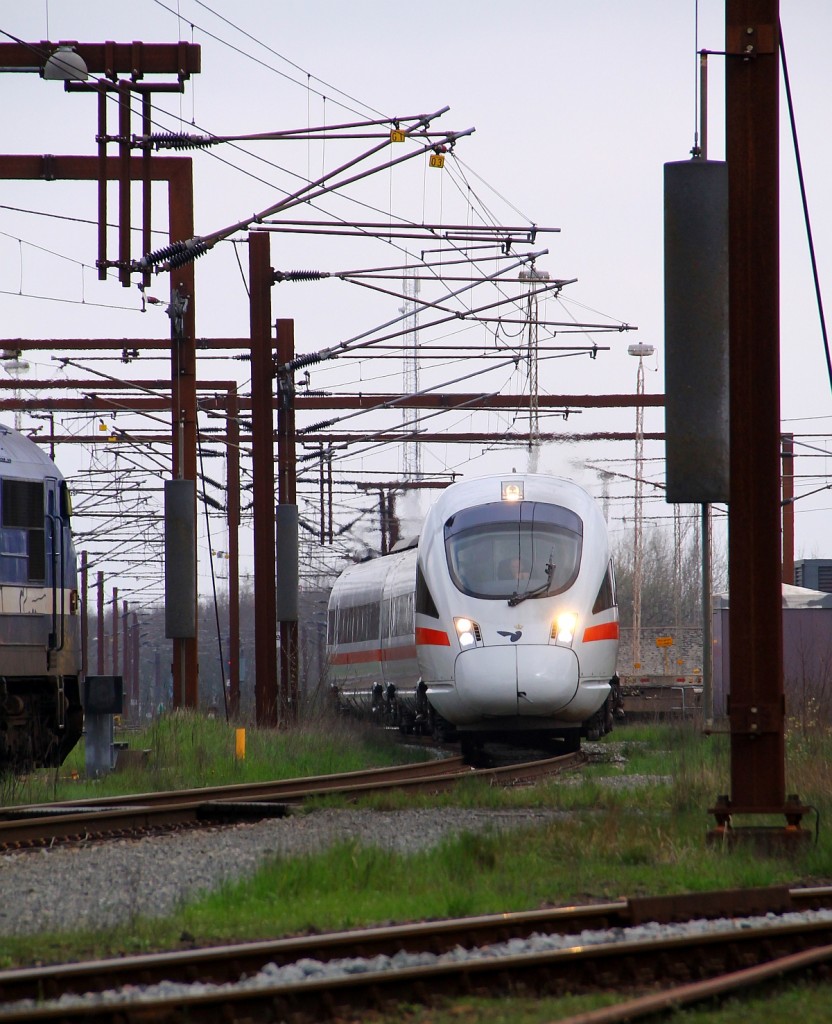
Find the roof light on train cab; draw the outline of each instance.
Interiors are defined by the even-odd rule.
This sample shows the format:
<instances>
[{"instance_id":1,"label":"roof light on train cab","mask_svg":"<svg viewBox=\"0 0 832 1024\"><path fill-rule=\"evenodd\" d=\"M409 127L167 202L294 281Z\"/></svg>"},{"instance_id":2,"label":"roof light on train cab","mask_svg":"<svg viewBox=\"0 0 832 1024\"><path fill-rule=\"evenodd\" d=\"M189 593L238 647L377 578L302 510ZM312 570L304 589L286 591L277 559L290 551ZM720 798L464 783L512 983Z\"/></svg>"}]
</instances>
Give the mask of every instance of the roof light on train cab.
<instances>
[{"instance_id":1,"label":"roof light on train cab","mask_svg":"<svg viewBox=\"0 0 832 1024\"><path fill-rule=\"evenodd\" d=\"M573 612L563 612L558 615L555 622L553 633L557 643L567 645L571 645L574 638L577 621L577 615Z\"/></svg>"},{"instance_id":2,"label":"roof light on train cab","mask_svg":"<svg viewBox=\"0 0 832 1024\"><path fill-rule=\"evenodd\" d=\"M511 502L523 500L524 494L524 486L522 481L504 481L501 485L501 494L502 500Z\"/></svg>"}]
</instances>

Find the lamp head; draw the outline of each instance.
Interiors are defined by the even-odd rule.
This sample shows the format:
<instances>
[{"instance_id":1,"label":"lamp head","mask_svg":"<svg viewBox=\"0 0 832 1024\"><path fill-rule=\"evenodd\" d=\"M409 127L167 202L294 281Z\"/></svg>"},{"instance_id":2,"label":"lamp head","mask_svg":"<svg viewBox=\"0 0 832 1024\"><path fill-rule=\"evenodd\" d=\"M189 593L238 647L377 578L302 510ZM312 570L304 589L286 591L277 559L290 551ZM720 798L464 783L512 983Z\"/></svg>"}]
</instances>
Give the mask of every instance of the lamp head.
<instances>
[{"instance_id":1,"label":"lamp head","mask_svg":"<svg viewBox=\"0 0 832 1024\"><path fill-rule=\"evenodd\" d=\"M42 71L42 77L47 80L66 81L86 81L89 76L87 66L82 57L77 53L72 45L66 44L60 44L46 62Z\"/></svg>"}]
</instances>

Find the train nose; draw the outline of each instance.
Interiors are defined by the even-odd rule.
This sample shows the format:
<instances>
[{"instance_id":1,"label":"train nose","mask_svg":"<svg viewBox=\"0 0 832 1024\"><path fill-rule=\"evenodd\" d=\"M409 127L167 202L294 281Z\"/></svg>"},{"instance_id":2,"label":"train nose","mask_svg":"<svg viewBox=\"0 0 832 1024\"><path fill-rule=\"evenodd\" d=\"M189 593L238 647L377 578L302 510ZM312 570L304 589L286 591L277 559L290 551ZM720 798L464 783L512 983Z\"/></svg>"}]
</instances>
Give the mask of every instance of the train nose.
<instances>
[{"instance_id":1,"label":"train nose","mask_svg":"<svg viewBox=\"0 0 832 1024\"><path fill-rule=\"evenodd\" d=\"M497 647L477 648L462 652L455 662L455 683L458 696L471 711L490 716L516 715L534 717L544 717L556 714L573 700L578 690L579 670L577 657L572 650L561 647L537 645L507 645Z\"/></svg>"}]
</instances>

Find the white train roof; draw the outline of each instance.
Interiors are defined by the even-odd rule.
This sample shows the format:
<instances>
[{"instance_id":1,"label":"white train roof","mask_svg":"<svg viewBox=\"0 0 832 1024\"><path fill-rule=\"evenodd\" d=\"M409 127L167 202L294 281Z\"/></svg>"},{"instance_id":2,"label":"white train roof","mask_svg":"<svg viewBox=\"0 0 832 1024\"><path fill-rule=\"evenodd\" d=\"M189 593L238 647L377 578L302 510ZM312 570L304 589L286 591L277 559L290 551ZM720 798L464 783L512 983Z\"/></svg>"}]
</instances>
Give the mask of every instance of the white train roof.
<instances>
[{"instance_id":1,"label":"white train roof","mask_svg":"<svg viewBox=\"0 0 832 1024\"><path fill-rule=\"evenodd\" d=\"M554 503L573 510L582 517L593 514L597 507L595 499L577 483L568 479L545 474L510 473L485 476L456 482L440 493L428 514L428 518L438 515L444 519L456 512L476 505L502 502L503 498L503 485L510 484L522 487L522 500Z\"/></svg>"},{"instance_id":2,"label":"white train roof","mask_svg":"<svg viewBox=\"0 0 832 1024\"><path fill-rule=\"evenodd\" d=\"M47 476L62 480L63 476L55 465L36 443L8 426L0 424L0 477L9 477L28 480L41 479Z\"/></svg>"}]
</instances>

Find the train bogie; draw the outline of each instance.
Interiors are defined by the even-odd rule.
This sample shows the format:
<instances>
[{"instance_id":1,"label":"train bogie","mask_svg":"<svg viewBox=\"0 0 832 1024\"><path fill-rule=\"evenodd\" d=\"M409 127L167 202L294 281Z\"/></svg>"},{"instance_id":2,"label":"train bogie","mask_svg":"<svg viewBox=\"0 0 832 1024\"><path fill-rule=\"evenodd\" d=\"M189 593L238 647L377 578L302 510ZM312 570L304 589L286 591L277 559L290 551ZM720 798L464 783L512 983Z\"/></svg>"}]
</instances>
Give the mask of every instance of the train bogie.
<instances>
[{"instance_id":1,"label":"train bogie","mask_svg":"<svg viewBox=\"0 0 832 1024\"><path fill-rule=\"evenodd\" d=\"M342 702L356 709L366 705L389 719L393 701L414 720L477 737L547 733L565 738L608 731L618 643L618 617L605 523L594 500L573 482L545 476L514 475L461 482L448 488L428 511L416 548L350 567L337 581L330 600L328 644L334 682Z\"/></svg>"}]
</instances>

